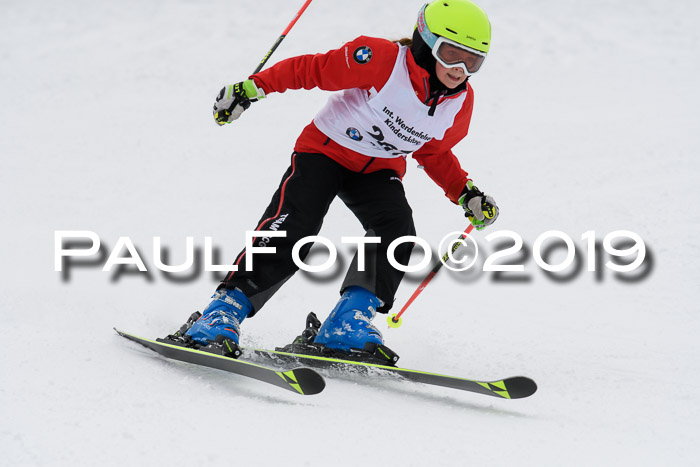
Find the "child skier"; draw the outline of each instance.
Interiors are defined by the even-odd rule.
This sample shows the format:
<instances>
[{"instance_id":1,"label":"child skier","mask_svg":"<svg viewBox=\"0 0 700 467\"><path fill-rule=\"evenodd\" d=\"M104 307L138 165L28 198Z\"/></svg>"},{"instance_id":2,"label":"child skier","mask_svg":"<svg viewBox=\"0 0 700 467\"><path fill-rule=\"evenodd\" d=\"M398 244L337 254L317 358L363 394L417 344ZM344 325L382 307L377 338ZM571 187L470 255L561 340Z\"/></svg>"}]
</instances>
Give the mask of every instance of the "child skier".
<instances>
[{"instance_id":1,"label":"child skier","mask_svg":"<svg viewBox=\"0 0 700 467\"><path fill-rule=\"evenodd\" d=\"M401 180L405 173L407 155L411 154L443 190L450 201L460 205L478 230L494 222L499 213L495 201L473 185L451 149L466 136L472 112L473 90L466 80L480 69L490 45L490 24L485 12L468 0L438 0L422 6L412 38L396 42L362 36L326 54L305 55L287 59L236 84L223 88L217 97L213 113L218 125L230 124L255 102L275 92L304 88L337 91L297 139L289 167L255 231L285 230L286 237L261 236L253 240L254 246L264 239L265 246L276 248L276 253L256 256L252 272L244 269L245 249L235 260L240 270L227 274L200 317L185 334L192 340L205 345L214 340L239 342L240 324L246 317L253 316L298 269L292 259L292 249L298 240L318 233L331 202L337 195L360 221L369 236L380 237L380 243L366 245L365 271L358 267L357 254L342 285L340 300L321 327L314 343L341 352L364 348L366 344L383 344L382 334L371 324L376 312L388 313L404 273L392 267L387 258L387 246L396 238L415 234L411 208L406 199ZM393 252L396 260L406 265L413 246L404 242ZM299 251L302 261L312 247L308 243Z\"/></svg>"}]
</instances>

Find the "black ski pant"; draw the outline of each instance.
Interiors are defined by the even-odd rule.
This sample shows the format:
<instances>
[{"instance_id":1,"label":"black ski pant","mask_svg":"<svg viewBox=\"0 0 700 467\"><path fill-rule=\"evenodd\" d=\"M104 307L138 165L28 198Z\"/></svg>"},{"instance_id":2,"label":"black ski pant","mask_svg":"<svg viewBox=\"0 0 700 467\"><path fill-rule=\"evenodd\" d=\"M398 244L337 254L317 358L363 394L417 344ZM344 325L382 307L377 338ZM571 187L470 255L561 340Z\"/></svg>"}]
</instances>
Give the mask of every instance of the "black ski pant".
<instances>
[{"instance_id":1,"label":"black ski pant","mask_svg":"<svg viewBox=\"0 0 700 467\"><path fill-rule=\"evenodd\" d=\"M219 287L238 288L247 295L253 306L254 315L298 269L292 258L292 249L300 239L318 234L331 203L337 195L360 221L368 236L381 237L381 244L365 244L365 271L359 271L356 253L340 290L353 285L361 286L377 295L384 304L378 311L386 313L393 305L394 297L404 273L392 267L387 258L387 248L392 241L402 236L415 235L412 211L406 199L402 183L396 173L389 169L368 173L353 172L325 155L294 152L291 163L269 205L259 221L256 231L286 231L286 237L267 237L263 234L253 239L253 246L276 247L276 253L255 253L252 262L252 271L246 271L245 248L236 259L237 271L229 273ZM413 242L403 242L394 251L393 257L401 264L408 264L413 246ZM308 243L300 249L299 258L303 261L313 245Z\"/></svg>"}]
</instances>

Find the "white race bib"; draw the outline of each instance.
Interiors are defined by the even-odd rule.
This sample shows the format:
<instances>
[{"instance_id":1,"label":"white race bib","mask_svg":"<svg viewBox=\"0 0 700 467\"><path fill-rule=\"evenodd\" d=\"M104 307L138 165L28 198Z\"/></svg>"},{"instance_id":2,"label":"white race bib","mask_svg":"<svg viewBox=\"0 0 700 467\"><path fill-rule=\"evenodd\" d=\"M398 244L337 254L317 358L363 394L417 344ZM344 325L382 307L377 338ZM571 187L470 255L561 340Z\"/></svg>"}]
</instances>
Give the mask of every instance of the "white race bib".
<instances>
[{"instance_id":1,"label":"white race bib","mask_svg":"<svg viewBox=\"0 0 700 467\"><path fill-rule=\"evenodd\" d=\"M401 46L391 75L386 84L378 93L373 88L369 93L365 90L357 88L351 89L332 95L314 119L314 123L323 133L342 146L366 156L382 158L404 157L420 148L424 144L432 139L442 139L447 129L451 127L466 98L466 91L457 97L445 100L436 107L434 116L427 115L429 108L416 95L411 83L406 62L407 47Z\"/></svg>"}]
</instances>

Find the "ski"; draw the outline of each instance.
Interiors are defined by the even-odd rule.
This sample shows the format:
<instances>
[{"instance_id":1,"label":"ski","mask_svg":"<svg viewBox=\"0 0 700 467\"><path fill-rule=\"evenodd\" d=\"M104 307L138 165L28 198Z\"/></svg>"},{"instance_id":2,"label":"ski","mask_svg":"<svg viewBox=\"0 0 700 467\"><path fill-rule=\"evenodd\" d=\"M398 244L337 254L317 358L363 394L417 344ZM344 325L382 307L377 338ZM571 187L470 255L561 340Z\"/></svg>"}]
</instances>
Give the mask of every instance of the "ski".
<instances>
[{"instance_id":1,"label":"ski","mask_svg":"<svg viewBox=\"0 0 700 467\"><path fill-rule=\"evenodd\" d=\"M356 361L318 355L313 355L287 352L280 350L255 349L244 351L244 359L248 353L255 362L261 360L274 365L283 365L294 363L316 368L362 375L370 377L377 376L396 376L409 381L431 385L444 387L506 399L519 399L531 396L537 389L536 382L527 377L521 376L511 377L493 381L482 381L463 378L381 364Z\"/></svg>"},{"instance_id":2,"label":"ski","mask_svg":"<svg viewBox=\"0 0 700 467\"><path fill-rule=\"evenodd\" d=\"M348 352L342 352L314 343L322 323L312 311L307 317L305 330L290 344L273 350L261 349L246 350L243 357L273 365L288 365L293 363L316 368L355 374L371 377L375 376L398 377L404 380L436 386L439 386L506 399L519 399L531 396L537 389L536 383L528 377L518 376L491 381L481 381L430 372L397 367L396 363L400 357L385 345L367 342L363 349L352 349Z\"/></svg>"},{"instance_id":3,"label":"ski","mask_svg":"<svg viewBox=\"0 0 700 467\"><path fill-rule=\"evenodd\" d=\"M311 395L320 393L325 387L325 382L322 376L312 369L302 367L290 369L275 369L254 363L180 345L175 342L163 339L155 340L144 338L113 328L119 335L127 339L138 343L150 349L167 358L192 364L204 366L228 372L255 379L303 395Z\"/></svg>"}]
</instances>

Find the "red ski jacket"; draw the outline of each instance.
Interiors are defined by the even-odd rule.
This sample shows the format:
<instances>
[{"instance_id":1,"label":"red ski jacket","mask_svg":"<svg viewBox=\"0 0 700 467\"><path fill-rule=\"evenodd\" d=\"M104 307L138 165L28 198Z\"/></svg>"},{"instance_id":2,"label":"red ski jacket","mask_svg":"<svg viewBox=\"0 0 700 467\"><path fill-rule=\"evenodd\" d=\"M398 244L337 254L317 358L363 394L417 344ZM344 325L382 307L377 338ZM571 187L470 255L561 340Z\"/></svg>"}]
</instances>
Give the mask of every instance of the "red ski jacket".
<instances>
[{"instance_id":1,"label":"red ski jacket","mask_svg":"<svg viewBox=\"0 0 700 467\"><path fill-rule=\"evenodd\" d=\"M361 36L341 47L323 54L302 55L284 60L250 77L267 94L274 92L283 92L289 89L311 89L317 87L322 90L333 91L356 88L381 90L389 78L396 62L399 45L388 40ZM473 90L467 82L466 98L452 125L441 140L433 139L427 142L412 154L433 181L439 185L451 201L455 204L468 179L468 174L462 168L451 149L467 135L473 107ZM372 172L383 169L392 169L403 178L406 170L405 157L389 158L372 158L341 146L321 132L312 121L301 133L294 148L295 152L322 153L349 169L358 172ZM406 57L411 82L416 94L423 102L427 102L429 93L428 72L419 66L409 51ZM370 47L372 52L371 60L361 64L355 61L352 56L353 51L364 46ZM455 98L460 93L448 97Z\"/></svg>"}]
</instances>

